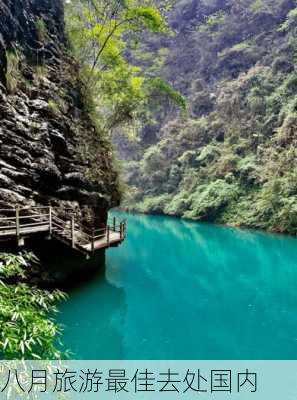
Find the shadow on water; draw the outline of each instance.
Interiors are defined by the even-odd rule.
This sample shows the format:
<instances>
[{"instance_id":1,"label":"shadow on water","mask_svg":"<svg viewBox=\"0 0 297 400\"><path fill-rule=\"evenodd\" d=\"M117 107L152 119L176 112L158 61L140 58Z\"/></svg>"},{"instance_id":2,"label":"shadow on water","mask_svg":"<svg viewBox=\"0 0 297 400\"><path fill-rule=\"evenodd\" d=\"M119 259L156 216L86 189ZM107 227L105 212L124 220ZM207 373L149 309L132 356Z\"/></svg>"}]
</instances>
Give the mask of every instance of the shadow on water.
<instances>
[{"instance_id":1,"label":"shadow on water","mask_svg":"<svg viewBox=\"0 0 297 400\"><path fill-rule=\"evenodd\" d=\"M173 218L157 216L128 215L119 213L129 219L127 239L121 247L108 250L106 257L106 267L90 282L72 291L69 301L61 305L60 319L65 325L64 342L80 359L107 359L295 359L297 355L297 240L289 237L184 221Z\"/></svg>"},{"instance_id":2,"label":"shadow on water","mask_svg":"<svg viewBox=\"0 0 297 400\"><path fill-rule=\"evenodd\" d=\"M31 278L32 283L35 283L39 286L46 287L59 287L65 290L70 290L80 286L85 283L86 284L90 281L97 279L98 275L103 273L105 266L105 252L98 252L95 257L88 260L85 255L74 251L70 248L62 243L54 239L48 240L45 235L39 235L37 234L26 240L26 245L24 250L34 253L41 262ZM14 239L10 242L0 243L0 252L10 252L14 253L22 251L22 248L17 248Z\"/></svg>"},{"instance_id":3,"label":"shadow on water","mask_svg":"<svg viewBox=\"0 0 297 400\"><path fill-rule=\"evenodd\" d=\"M60 321L64 329L64 342L77 359L98 359L99 354L101 359L120 359L124 358L124 351L122 341L122 326L124 322L126 309L125 294L123 290L112 285L104 278L104 270L97 273L92 282L85 283L80 288L72 289L70 293L70 301L62 305L62 312L60 315ZM67 321L65 321L65 311L67 314Z\"/></svg>"}]
</instances>

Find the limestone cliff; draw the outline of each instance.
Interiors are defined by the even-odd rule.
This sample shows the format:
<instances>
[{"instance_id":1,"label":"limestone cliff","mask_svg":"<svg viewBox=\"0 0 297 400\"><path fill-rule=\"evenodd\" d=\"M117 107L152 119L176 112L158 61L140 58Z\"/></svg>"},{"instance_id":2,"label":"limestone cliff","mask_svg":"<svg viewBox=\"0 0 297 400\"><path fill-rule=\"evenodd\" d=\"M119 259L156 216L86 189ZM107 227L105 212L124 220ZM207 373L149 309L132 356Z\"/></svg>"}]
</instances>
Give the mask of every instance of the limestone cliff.
<instances>
[{"instance_id":1,"label":"limestone cliff","mask_svg":"<svg viewBox=\"0 0 297 400\"><path fill-rule=\"evenodd\" d=\"M78 67L75 62L69 55L64 30L63 0L0 0L0 208L13 206L17 204L25 205L30 204L79 206L95 213L96 219L105 220L107 209L119 203L117 174L113 167L113 159L109 142L98 134L88 114L84 99L81 93L81 84L78 77Z\"/></svg>"}]
</instances>

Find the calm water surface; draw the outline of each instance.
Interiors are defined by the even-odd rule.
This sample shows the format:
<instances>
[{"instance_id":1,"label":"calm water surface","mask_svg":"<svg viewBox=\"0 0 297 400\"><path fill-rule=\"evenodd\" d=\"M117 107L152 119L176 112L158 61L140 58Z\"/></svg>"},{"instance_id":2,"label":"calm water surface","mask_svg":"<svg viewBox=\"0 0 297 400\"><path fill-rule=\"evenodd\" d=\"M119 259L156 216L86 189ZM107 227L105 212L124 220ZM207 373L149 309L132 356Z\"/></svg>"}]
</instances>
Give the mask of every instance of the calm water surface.
<instances>
[{"instance_id":1,"label":"calm water surface","mask_svg":"<svg viewBox=\"0 0 297 400\"><path fill-rule=\"evenodd\" d=\"M60 320L65 326L63 341L78 359L297 359L297 239L288 237L183 221L169 217L117 214L128 219L128 237L121 247L108 250L106 266L93 280L72 291L69 300L60 306Z\"/></svg>"}]
</instances>

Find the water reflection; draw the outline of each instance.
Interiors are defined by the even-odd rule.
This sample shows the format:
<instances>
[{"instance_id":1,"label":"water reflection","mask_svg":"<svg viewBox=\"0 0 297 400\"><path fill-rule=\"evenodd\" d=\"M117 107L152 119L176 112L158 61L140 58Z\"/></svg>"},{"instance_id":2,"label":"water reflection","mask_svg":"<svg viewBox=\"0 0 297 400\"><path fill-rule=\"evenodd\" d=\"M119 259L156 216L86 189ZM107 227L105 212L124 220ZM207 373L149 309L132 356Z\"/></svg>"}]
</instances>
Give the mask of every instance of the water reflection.
<instances>
[{"instance_id":1,"label":"water reflection","mask_svg":"<svg viewBox=\"0 0 297 400\"><path fill-rule=\"evenodd\" d=\"M81 287L71 291L69 302L62 305L61 312L59 317L61 322L64 326L64 335L63 340L65 347L71 351L76 359L83 359L87 360L96 359L100 356L100 359L121 359L125 357L122 341L122 327L125 319L126 307L125 294L123 290L112 285L108 281L102 272L93 277L93 282L86 283Z\"/></svg>"}]
</instances>

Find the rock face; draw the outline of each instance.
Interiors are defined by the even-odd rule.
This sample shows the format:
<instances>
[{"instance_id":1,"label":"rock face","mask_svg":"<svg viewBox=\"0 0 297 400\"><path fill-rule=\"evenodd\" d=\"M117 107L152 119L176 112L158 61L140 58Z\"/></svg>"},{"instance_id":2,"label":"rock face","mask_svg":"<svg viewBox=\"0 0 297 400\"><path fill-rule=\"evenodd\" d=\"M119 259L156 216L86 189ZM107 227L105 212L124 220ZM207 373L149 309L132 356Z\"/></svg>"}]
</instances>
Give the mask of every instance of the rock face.
<instances>
[{"instance_id":1,"label":"rock face","mask_svg":"<svg viewBox=\"0 0 297 400\"><path fill-rule=\"evenodd\" d=\"M0 183L0 208L6 208L18 204L22 205L35 204L73 207L77 206L86 210L86 214L95 216L99 221L104 221L109 208L118 204L119 198L117 174L113 167L112 153L109 142L98 134L88 114L86 104L81 93L77 65L67 54L67 44L64 31L64 20L62 0L0 0Z\"/></svg>"}]
</instances>

